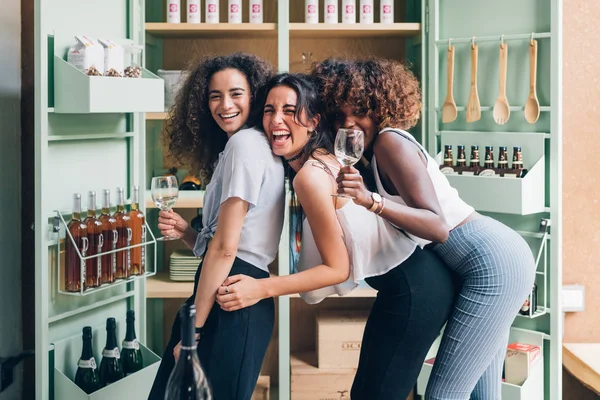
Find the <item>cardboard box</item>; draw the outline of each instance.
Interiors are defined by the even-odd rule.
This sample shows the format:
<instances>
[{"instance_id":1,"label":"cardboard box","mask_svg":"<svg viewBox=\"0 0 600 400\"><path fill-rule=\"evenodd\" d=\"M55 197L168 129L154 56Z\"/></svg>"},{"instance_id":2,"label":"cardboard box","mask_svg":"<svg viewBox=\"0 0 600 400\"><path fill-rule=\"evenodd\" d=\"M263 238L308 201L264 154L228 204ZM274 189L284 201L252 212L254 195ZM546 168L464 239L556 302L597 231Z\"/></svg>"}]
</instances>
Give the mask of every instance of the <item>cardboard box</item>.
<instances>
[{"instance_id":1,"label":"cardboard box","mask_svg":"<svg viewBox=\"0 0 600 400\"><path fill-rule=\"evenodd\" d=\"M351 387L356 373L356 368L341 369L337 368L333 369L316 368L316 353L300 353L291 355L290 363L291 367L291 400L349 400Z\"/></svg>"},{"instance_id":2,"label":"cardboard box","mask_svg":"<svg viewBox=\"0 0 600 400\"><path fill-rule=\"evenodd\" d=\"M317 333L316 342L318 362L318 368L357 368L359 359L362 340L366 323L368 316L368 312L364 311L338 311L326 310L319 313L316 318Z\"/></svg>"},{"instance_id":3,"label":"cardboard box","mask_svg":"<svg viewBox=\"0 0 600 400\"><path fill-rule=\"evenodd\" d=\"M530 375L532 369L541 358L541 354L540 347L534 345L519 343L513 343L508 346L505 361L505 382L520 386L525 382Z\"/></svg>"}]
</instances>

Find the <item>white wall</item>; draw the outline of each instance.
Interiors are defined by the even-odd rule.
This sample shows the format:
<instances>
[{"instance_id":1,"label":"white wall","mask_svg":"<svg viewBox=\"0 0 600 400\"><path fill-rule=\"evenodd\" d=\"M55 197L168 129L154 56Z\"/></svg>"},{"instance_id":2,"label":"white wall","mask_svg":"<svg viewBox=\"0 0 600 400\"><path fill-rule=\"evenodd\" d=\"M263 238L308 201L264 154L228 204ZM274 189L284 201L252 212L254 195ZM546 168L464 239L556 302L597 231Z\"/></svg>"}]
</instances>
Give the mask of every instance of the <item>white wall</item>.
<instances>
[{"instance_id":1,"label":"white wall","mask_svg":"<svg viewBox=\"0 0 600 400\"><path fill-rule=\"evenodd\" d=\"M20 0L0 0L0 50L2 54L0 58L0 357L12 356L22 350L21 297L21 190L20 139L21 135L20 114L21 70L21 11ZM9 388L0 394L0 400L21 400L22 370L20 365L15 371L15 381Z\"/></svg>"}]
</instances>

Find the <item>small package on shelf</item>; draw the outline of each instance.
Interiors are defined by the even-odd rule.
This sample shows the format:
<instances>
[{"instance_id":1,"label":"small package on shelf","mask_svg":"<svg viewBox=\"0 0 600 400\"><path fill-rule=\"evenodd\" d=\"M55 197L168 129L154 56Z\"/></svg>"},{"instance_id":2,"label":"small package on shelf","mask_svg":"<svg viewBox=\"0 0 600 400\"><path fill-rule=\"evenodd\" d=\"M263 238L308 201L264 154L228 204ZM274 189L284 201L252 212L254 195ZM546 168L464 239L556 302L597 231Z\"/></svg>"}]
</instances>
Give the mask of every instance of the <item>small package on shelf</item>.
<instances>
[{"instance_id":1,"label":"small package on shelf","mask_svg":"<svg viewBox=\"0 0 600 400\"><path fill-rule=\"evenodd\" d=\"M123 77L124 73L124 59L125 53L124 48L108 39L99 39L100 44L103 46L104 52L104 75L112 77Z\"/></svg>"},{"instance_id":2,"label":"small package on shelf","mask_svg":"<svg viewBox=\"0 0 600 400\"><path fill-rule=\"evenodd\" d=\"M125 59L125 63L124 76L130 78L141 78L142 74L142 68L141 70L142 60L142 56L143 46L131 44L124 47Z\"/></svg>"},{"instance_id":3,"label":"small package on shelf","mask_svg":"<svg viewBox=\"0 0 600 400\"><path fill-rule=\"evenodd\" d=\"M88 75L95 76L102 76L104 73L104 48L96 41L86 36L75 36L76 42L68 51L67 58L67 62Z\"/></svg>"},{"instance_id":4,"label":"small package on shelf","mask_svg":"<svg viewBox=\"0 0 600 400\"><path fill-rule=\"evenodd\" d=\"M513 343L508 346L505 361L505 382L516 385L523 385L529 376L532 369L541 358L541 351L539 346L521 343Z\"/></svg>"}]
</instances>

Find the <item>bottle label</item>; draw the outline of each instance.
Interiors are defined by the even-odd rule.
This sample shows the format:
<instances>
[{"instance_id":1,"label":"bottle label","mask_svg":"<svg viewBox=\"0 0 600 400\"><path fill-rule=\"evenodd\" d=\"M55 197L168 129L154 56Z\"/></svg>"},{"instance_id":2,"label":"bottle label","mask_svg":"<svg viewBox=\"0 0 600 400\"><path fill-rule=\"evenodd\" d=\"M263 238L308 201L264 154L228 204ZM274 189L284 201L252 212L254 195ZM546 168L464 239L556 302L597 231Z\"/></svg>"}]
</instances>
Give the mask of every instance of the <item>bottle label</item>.
<instances>
[{"instance_id":1,"label":"bottle label","mask_svg":"<svg viewBox=\"0 0 600 400\"><path fill-rule=\"evenodd\" d=\"M126 252L126 265L125 267L127 271L131 271L131 250L129 247ZM131 228L127 228L127 241L126 245L127 247L131 246L132 234L132 230Z\"/></svg>"},{"instance_id":2,"label":"bottle label","mask_svg":"<svg viewBox=\"0 0 600 400\"><path fill-rule=\"evenodd\" d=\"M132 340L134 341L125 341L125 339L122 343L122 348L125 349L130 349L139 350L139 341L136 339Z\"/></svg>"},{"instance_id":3,"label":"bottle label","mask_svg":"<svg viewBox=\"0 0 600 400\"><path fill-rule=\"evenodd\" d=\"M513 173L506 173L505 171L504 176L504 177L515 178L517 178L517 174Z\"/></svg>"},{"instance_id":4,"label":"bottle label","mask_svg":"<svg viewBox=\"0 0 600 400\"><path fill-rule=\"evenodd\" d=\"M146 255L146 246L144 245L142 246L141 247L141 259L140 272L145 271ZM146 243L146 228L145 224L143 225L142 226L141 239L142 243Z\"/></svg>"},{"instance_id":5,"label":"bottle label","mask_svg":"<svg viewBox=\"0 0 600 400\"><path fill-rule=\"evenodd\" d=\"M440 169L441 172L446 175L453 175L457 174L452 167L444 167Z\"/></svg>"},{"instance_id":6,"label":"bottle label","mask_svg":"<svg viewBox=\"0 0 600 400\"><path fill-rule=\"evenodd\" d=\"M115 349L110 350L105 348L102 353L103 358L104 357L111 358L120 359L120 353L118 347L113 348Z\"/></svg>"},{"instance_id":7,"label":"bottle label","mask_svg":"<svg viewBox=\"0 0 600 400\"><path fill-rule=\"evenodd\" d=\"M92 369L96 369L97 367L94 357L92 357L88 360L84 360L80 359L78 362L78 366L79 368Z\"/></svg>"},{"instance_id":8,"label":"bottle label","mask_svg":"<svg viewBox=\"0 0 600 400\"><path fill-rule=\"evenodd\" d=\"M497 174L491 169L483 169L479 174L479 176L494 176Z\"/></svg>"},{"instance_id":9,"label":"bottle label","mask_svg":"<svg viewBox=\"0 0 600 400\"><path fill-rule=\"evenodd\" d=\"M116 273L117 257L117 253L115 252L116 253L112 253L112 271L113 277ZM118 238L118 232L117 230L113 230L113 243L112 250L114 250L117 248Z\"/></svg>"}]
</instances>

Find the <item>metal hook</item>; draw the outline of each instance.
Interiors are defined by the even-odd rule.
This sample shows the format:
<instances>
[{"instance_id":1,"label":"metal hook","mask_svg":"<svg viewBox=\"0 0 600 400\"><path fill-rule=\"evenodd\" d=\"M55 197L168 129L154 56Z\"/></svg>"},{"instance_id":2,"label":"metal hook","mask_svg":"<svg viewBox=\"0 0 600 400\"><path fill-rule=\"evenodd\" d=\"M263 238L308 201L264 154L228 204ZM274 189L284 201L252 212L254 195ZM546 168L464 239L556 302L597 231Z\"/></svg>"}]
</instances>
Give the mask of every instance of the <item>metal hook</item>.
<instances>
[{"instance_id":1,"label":"metal hook","mask_svg":"<svg viewBox=\"0 0 600 400\"><path fill-rule=\"evenodd\" d=\"M533 47L534 41L534 34L532 31L530 39L530 45L532 45Z\"/></svg>"},{"instance_id":2,"label":"metal hook","mask_svg":"<svg viewBox=\"0 0 600 400\"><path fill-rule=\"evenodd\" d=\"M504 43L504 36L502 33L501 38L501 44L503 47Z\"/></svg>"},{"instance_id":3,"label":"metal hook","mask_svg":"<svg viewBox=\"0 0 600 400\"><path fill-rule=\"evenodd\" d=\"M451 48L451 44L452 38L449 38L448 41L448 49L450 52Z\"/></svg>"},{"instance_id":4,"label":"metal hook","mask_svg":"<svg viewBox=\"0 0 600 400\"><path fill-rule=\"evenodd\" d=\"M472 49L476 48L475 47L475 36L473 36L472 39Z\"/></svg>"}]
</instances>

